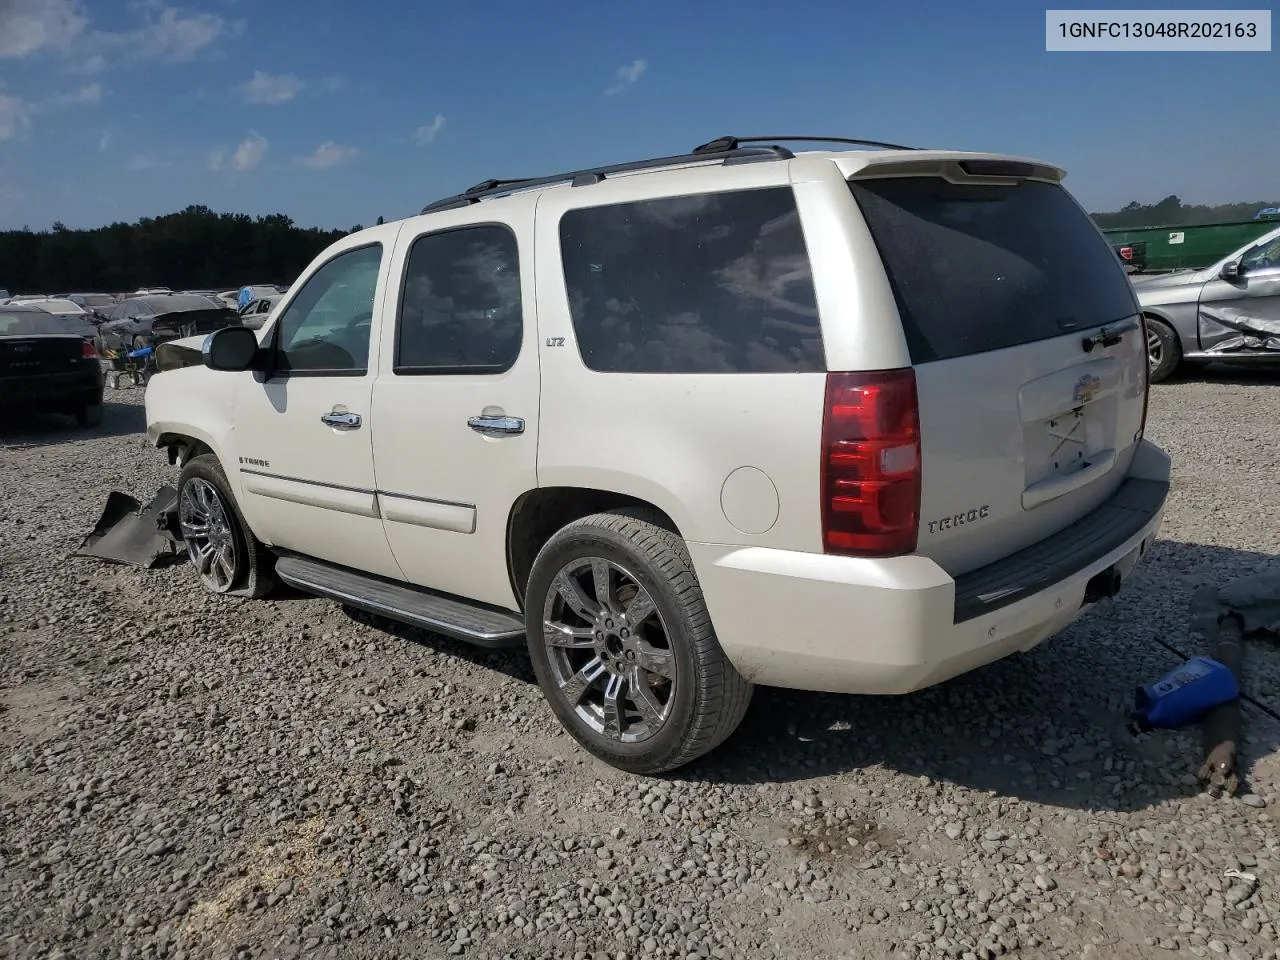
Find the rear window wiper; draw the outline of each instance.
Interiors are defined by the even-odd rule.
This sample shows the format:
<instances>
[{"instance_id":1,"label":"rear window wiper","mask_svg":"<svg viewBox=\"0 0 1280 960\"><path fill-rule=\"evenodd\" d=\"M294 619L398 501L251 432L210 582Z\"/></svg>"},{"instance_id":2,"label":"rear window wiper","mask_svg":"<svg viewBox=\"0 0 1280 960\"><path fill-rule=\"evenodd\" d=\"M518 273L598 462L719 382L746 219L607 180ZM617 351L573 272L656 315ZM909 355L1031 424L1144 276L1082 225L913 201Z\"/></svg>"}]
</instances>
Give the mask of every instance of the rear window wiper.
<instances>
[{"instance_id":1,"label":"rear window wiper","mask_svg":"<svg viewBox=\"0 0 1280 960\"><path fill-rule=\"evenodd\" d=\"M1089 353L1097 346L1110 347L1122 342L1124 335L1139 329L1137 321L1131 320L1116 326L1104 327L1095 334L1082 339L1082 345L1084 352Z\"/></svg>"}]
</instances>

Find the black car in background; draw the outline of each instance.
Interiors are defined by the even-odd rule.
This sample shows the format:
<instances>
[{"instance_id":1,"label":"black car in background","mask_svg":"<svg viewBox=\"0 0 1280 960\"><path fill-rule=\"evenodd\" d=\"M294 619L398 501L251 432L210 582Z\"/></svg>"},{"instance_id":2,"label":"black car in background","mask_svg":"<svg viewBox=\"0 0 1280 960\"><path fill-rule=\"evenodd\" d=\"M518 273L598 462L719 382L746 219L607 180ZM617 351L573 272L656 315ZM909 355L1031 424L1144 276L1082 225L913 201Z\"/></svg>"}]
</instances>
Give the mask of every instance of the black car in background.
<instances>
[{"instance_id":1,"label":"black car in background","mask_svg":"<svg viewBox=\"0 0 1280 960\"><path fill-rule=\"evenodd\" d=\"M65 322L35 307L10 304L0 306L0 409L46 413L53 412L73 415L81 426L95 426L101 423L104 380L103 370L94 345L75 332L68 332Z\"/></svg>"},{"instance_id":2,"label":"black car in background","mask_svg":"<svg viewBox=\"0 0 1280 960\"><path fill-rule=\"evenodd\" d=\"M115 307L117 302L115 297L109 294L85 293L66 294L65 298L75 303L83 309L98 321L106 319L110 311Z\"/></svg>"},{"instance_id":3,"label":"black car in background","mask_svg":"<svg viewBox=\"0 0 1280 960\"><path fill-rule=\"evenodd\" d=\"M127 298L111 310L107 319L99 327L100 345L105 352L116 352L136 349L173 339L210 333L225 327L242 325L236 310L220 305L206 296L183 294L160 294Z\"/></svg>"}]
</instances>

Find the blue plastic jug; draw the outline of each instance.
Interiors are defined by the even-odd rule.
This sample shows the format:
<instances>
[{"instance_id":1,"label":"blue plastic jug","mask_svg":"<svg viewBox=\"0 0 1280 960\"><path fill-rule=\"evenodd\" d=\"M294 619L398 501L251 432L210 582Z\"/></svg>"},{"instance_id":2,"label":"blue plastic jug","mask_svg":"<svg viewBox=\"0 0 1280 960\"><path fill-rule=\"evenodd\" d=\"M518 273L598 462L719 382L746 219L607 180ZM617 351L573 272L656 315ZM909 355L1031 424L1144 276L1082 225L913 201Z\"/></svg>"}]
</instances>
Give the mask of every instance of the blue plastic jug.
<instances>
[{"instance_id":1,"label":"blue plastic jug","mask_svg":"<svg viewBox=\"0 0 1280 960\"><path fill-rule=\"evenodd\" d=\"M1238 682L1230 670L1215 659L1201 656L1193 658L1164 676L1154 683L1136 688L1134 720L1142 729L1182 727L1197 720L1214 707L1235 699L1239 696Z\"/></svg>"}]
</instances>

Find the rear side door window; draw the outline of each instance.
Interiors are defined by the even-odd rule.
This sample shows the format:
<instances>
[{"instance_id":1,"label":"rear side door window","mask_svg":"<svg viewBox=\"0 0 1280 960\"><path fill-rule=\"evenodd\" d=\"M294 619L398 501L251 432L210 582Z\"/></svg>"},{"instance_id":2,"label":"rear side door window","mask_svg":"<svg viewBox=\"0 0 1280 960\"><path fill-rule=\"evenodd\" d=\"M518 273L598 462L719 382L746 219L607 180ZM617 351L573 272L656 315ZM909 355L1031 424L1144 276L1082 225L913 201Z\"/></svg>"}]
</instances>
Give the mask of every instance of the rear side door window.
<instances>
[{"instance_id":1,"label":"rear side door window","mask_svg":"<svg viewBox=\"0 0 1280 960\"><path fill-rule=\"evenodd\" d=\"M276 323L275 370L279 375L336 375L361 376L367 371L374 299L383 252L380 243L341 252L310 275Z\"/></svg>"},{"instance_id":2,"label":"rear side door window","mask_svg":"<svg viewBox=\"0 0 1280 960\"><path fill-rule=\"evenodd\" d=\"M560 220L561 255L572 321L582 361L592 371L629 373L765 373L825 371L825 357L810 263L794 195L789 186L656 199L570 210Z\"/></svg>"},{"instance_id":3,"label":"rear side door window","mask_svg":"<svg viewBox=\"0 0 1280 960\"><path fill-rule=\"evenodd\" d=\"M418 236L407 257L396 337L394 372L402 376L458 373L495 374L511 369L518 357L523 339L523 319L517 239L508 227L497 224L485 224Z\"/></svg>"}]
</instances>

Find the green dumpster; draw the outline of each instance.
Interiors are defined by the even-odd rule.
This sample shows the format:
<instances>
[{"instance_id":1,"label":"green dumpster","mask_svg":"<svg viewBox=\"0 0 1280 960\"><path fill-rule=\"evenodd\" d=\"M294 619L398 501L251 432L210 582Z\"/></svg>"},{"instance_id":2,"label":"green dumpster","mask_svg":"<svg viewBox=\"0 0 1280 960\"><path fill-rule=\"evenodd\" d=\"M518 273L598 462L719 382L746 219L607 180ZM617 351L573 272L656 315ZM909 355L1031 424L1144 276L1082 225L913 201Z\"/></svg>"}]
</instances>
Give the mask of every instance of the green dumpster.
<instances>
[{"instance_id":1,"label":"green dumpster","mask_svg":"<svg viewBox=\"0 0 1280 960\"><path fill-rule=\"evenodd\" d=\"M1127 229L1106 229L1102 231L1113 247L1141 244L1145 246L1145 261L1143 269L1147 272L1193 268L1198 269L1212 264L1279 225L1280 216L1269 216L1261 218L1210 224L1188 225L1173 225Z\"/></svg>"}]
</instances>

